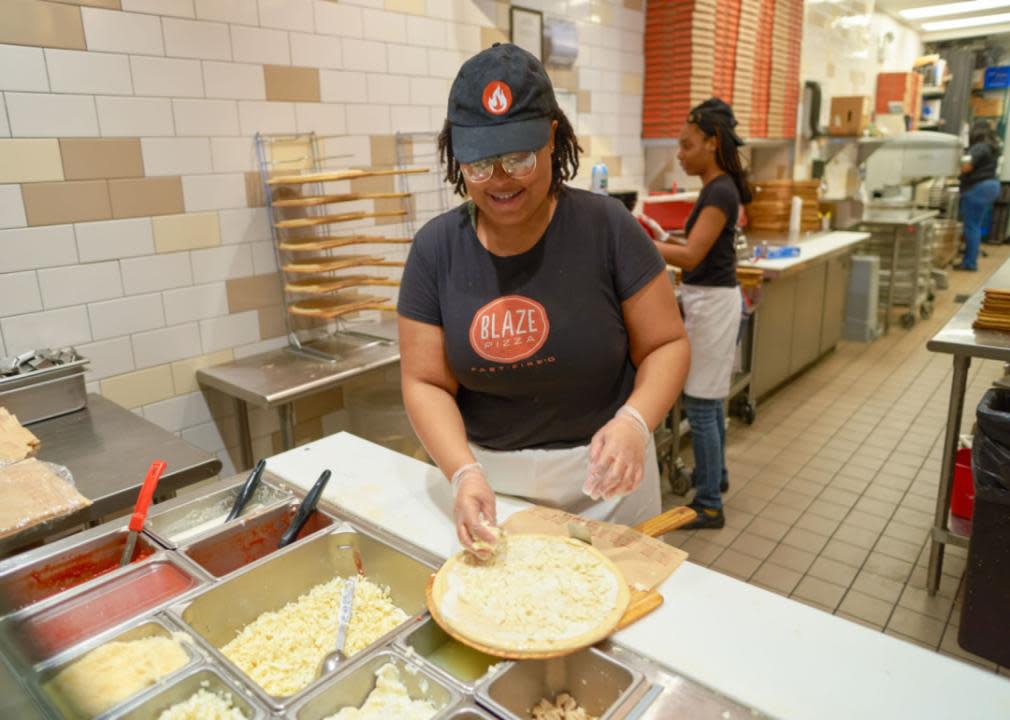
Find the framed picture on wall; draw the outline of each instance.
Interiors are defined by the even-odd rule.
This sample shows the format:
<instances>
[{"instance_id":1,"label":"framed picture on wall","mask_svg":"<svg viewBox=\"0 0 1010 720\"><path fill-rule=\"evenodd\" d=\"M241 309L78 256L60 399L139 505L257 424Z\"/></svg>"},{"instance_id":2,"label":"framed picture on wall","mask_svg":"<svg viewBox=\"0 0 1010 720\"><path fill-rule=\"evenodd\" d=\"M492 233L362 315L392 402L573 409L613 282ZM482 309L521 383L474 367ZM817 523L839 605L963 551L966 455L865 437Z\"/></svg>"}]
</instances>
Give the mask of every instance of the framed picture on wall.
<instances>
[{"instance_id":1,"label":"framed picture on wall","mask_svg":"<svg viewBox=\"0 0 1010 720\"><path fill-rule=\"evenodd\" d=\"M540 11L513 6L510 9L510 39L512 43L532 53L538 60L543 61L543 16Z\"/></svg>"}]
</instances>

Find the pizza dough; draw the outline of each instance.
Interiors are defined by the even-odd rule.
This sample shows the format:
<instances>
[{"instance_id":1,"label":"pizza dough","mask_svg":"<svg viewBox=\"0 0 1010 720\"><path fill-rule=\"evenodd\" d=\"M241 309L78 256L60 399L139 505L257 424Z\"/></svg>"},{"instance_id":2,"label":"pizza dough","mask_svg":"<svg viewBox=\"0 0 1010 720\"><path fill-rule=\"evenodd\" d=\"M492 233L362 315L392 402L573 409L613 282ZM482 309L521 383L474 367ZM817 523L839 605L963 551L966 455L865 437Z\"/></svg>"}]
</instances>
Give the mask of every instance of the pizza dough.
<instances>
[{"instance_id":1,"label":"pizza dough","mask_svg":"<svg viewBox=\"0 0 1010 720\"><path fill-rule=\"evenodd\" d=\"M485 649L511 656L516 653L553 653L585 647L609 635L626 610L629 602L629 590L617 567L593 547L567 537L531 534L505 536L498 544L497 553L485 563L466 552L451 558L437 574L432 589L432 599L440 622L446 630Z\"/></svg>"},{"instance_id":2,"label":"pizza dough","mask_svg":"<svg viewBox=\"0 0 1010 720\"><path fill-rule=\"evenodd\" d=\"M68 515L90 505L91 501L79 493L73 485L57 475L44 464L34 458L0 467L0 538L8 537L47 520Z\"/></svg>"},{"instance_id":3,"label":"pizza dough","mask_svg":"<svg viewBox=\"0 0 1010 720\"><path fill-rule=\"evenodd\" d=\"M40 445L39 439L32 433L21 425L16 416L12 414L5 408L0 405L0 461L15 461L22 460L35 455Z\"/></svg>"},{"instance_id":4,"label":"pizza dough","mask_svg":"<svg viewBox=\"0 0 1010 720\"><path fill-rule=\"evenodd\" d=\"M183 667L188 661L188 655L177 639L163 636L153 636L131 641L115 641L104 644L88 653L58 673L45 686L58 703L66 716L73 718L89 718L99 715L134 694L153 684L161 678Z\"/></svg>"}]
</instances>

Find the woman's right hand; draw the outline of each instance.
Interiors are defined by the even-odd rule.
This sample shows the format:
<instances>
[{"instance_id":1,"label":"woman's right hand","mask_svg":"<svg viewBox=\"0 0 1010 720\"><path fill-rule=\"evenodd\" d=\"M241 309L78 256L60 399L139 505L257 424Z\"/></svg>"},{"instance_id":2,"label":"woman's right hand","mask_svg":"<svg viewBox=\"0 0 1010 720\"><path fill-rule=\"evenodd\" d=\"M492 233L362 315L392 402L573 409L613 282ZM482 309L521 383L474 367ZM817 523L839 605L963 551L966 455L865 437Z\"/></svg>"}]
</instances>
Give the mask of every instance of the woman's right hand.
<instances>
[{"instance_id":1,"label":"woman's right hand","mask_svg":"<svg viewBox=\"0 0 1010 720\"><path fill-rule=\"evenodd\" d=\"M458 480L455 495L454 516L458 538L465 549L483 559L490 555L490 549L474 549L475 541L482 541L493 547L497 539L491 528L497 525L496 516L496 497L481 468L477 465L464 469Z\"/></svg>"}]
</instances>

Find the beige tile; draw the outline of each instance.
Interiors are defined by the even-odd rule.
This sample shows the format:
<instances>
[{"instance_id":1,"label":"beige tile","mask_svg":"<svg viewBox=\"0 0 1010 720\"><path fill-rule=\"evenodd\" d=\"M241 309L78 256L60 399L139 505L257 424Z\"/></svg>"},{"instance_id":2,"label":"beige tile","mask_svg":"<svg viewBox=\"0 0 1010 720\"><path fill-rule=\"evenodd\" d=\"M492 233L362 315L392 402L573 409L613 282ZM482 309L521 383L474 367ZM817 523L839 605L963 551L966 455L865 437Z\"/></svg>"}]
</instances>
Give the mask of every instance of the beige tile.
<instances>
[{"instance_id":1,"label":"beige tile","mask_svg":"<svg viewBox=\"0 0 1010 720\"><path fill-rule=\"evenodd\" d=\"M144 168L139 138L105 138L101 139L81 138L64 138L59 140L65 176L67 180L85 180L92 179L144 177Z\"/></svg>"},{"instance_id":2,"label":"beige tile","mask_svg":"<svg viewBox=\"0 0 1010 720\"><path fill-rule=\"evenodd\" d=\"M486 49L490 47L496 42L506 43L509 41L506 33L494 27L480 27L481 39L481 48Z\"/></svg>"},{"instance_id":3,"label":"beige tile","mask_svg":"<svg viewBox=\"0 0 1010 720\"><path fill-rule=\"evenodd\" d=\"M706 530L701 533L705 540L714 544L724 547L729 547L740 533L739 528L727 527L715 530Z\"/></svg>"},{"instance_id":4,"label":"beige tile","mask_svg":"<svg viewBox=\"0 0 1010 720\"><path fill-rule=\"evenodd\" d=\"M923 643L935 649L939 647L944 627L944 623L934 618L915 612L899 605L894 611L888 623L887 628Z\"/></svg>"},{"instance_id":5,"label":"beige tile","mask_svg":"<svg viewBox=\"0 0 1010 720\"><path fill-rule=\"evenodd\" d=\"M800 509L778 506L773 502L762 511L762 516L769 520L791 526L799 519L803 513Z\"/></svg>"},{"instance_id":6,"label":"beige tile","mask_svg":"<svg viewBox=\"0 0 1010 720\"><path fill-rule=\"evenodd\" d=\"M845 524L864 529L880 534L886 526L888 522L887 518L867 513L857 509L853 509L845 518Z\"/></svg>"},{"instance_id":7,"label":"beige tile","mask_svg":"<svg viewBox=\"0 0 1010 720\"><path fill-rule=\"evenodd\" d=\"M555 68L548 68L547 71L550 78L555 89L562 89L574 92L578 92L578 74L573 70L566 70Z\"/></svg>"},{"instance_id":8,"label":"beige tile","mask_svg":"<svg viewBox=\"0 0 1010 720\"><path fill-rule=\"evenodd\" d=\"M85 50L86 46L80 8L68 5L32 0L6 0L0 7L0 44L29 45L43 47Z\"/></svg>"},{"instance_id":9,"label":"beige tile","mask_svg":"<svg viewBox=\"0 0 1010 720\"><path fill-rule=\"evenodd\" d=\"M294 67L274 65L264 65L264 79L266 91L267 101L305 102L320 102L320 85L319 70L315 68Z\"/></svg>"},{"instance_id":10,"label":"beige tile","mask_svg":"<svg viewBox=\"0 0 1010 720\"><path fill-rule=\"evenodd\" d=\"M164 253L201 248L220 246L220 233L218 216L216 212L163 215L152 219L156 253Z\"/></svg>"},{"instance_id":11,"label":"beige tile","mask_svg":"<svg viewBox=\"0 0 1010 720\"><path fill-rule=\"evenodd\" d=\"M833 559L821 556L816 559L807 572L808 575L814 577L846 587L850 586L858 572L858 568Z\"/></svg>"},{"instance_id":12,"label":"beige tile","mask_svg":"<svg viewBox=\"0 0 1010 720\"><path fill-rule=\"evenodd\" d=\"M753 497L742 492L734 495L726 502L726 507L732 510L740 510L754 514L760 514L768 504L766 500Z\"/></svg>"},{"instance_id":13,"label":"beige tile","mask_svg":"<svg viewBox=\"0 0 1010 720\"><path fill-rule=\"evenodd\" d=\"M740 530L744 529L757 517L753 514L735 508L726 515L726 526Z\"/></svg>"},{"instance_id":14,"label":"beige tile","mask_svg":"<svg viewBox=\"0 0 1010 720\"><path fill-rule=\"evenodd\" d=\"M840 521L831 519L808 513L804 513L795 522L794 527L830 537L840 525Z\"/></svg>"},{"instance_id":15,"label":"beige tile","mask_svg":"<svg viewBox=\"0 0 1010 720\"><path fill-rule=\"evenodd\" d=\"M781 542L787 545L816 554L820 552L828 540L827 536L794 527L785 535Z\"/></svg>"},{"instance_id":16,"label":"beige tile","mask_svg":"<svg viewBox=\"0 0 1010 720\"><path fill-rule=\"evenodd\" d=\"M387 11L411 14L416 15L426 15L426 5L425 0L384 0L384 7ZM491 45L482 45L483 49ZM508 41L506 37L502 42Z\"/></svg>"},{"instance_id":17,"label":"beige tile","mask_svg":"<svg viewBox=\"0 0 1010 720\"><path fill-rule=\"evenodd\" d=\"M705 540L700 535L692 538L682 545L682 549L689 553L691 561L708 567L713 562L724 552L725 548Z\"/></svg>"},{"instance_id":18,"label":"beige tile","mask_svg":"<svg viewBox=\"0 0 1010 720\"><path fill-rule=\"evenodd\" d=\"M628 95L642 95L643 80L642 75L635 73L623 73L621 77L621 93Z\"/></svg>"},{"instance_id":19,"label":"beige tile","mask_svg":"<svg viewBox=\"0 0 1010 720\"><path fill-rule=\"evenodd\" d=\"M839 614L844 613L873 624L878 629L884 629L895 607L892 603L850 588L839 606Z\"/></svg>"},{"instance_id":20,"label":"beige tile","mask_svg":"<svg viewBox=\"0 0 1010 720\"><path fill-rule=\"evenodd\" d=\"M580 113L592 113L592 93L588 90L579 90L577 94L577 111Z\"/></svg>"},{"instance_id":21,"label":"beige tile","mask_svg":"<svg viewBox=\"0 0 1010 720\"><path fill-rule=\"evenodd\" d=\"M867 571L875 574L903 584L906 582L913 568L913 564L896 558L890 557L874 551L870 553L863 567Z\"/></svg>"},{"instance_id":22,"label":"beige tile","mask_svg":"<svg viewBox=\"0 0 1010 720\"><path fill-rule=\"evenodd\" d=\"M280 305L283 301L283 295L279 274L275 273L228 279L226 284L229 312L236 313L248 310Z\"/></svg>"},{"instance_id":23,"label":"beige tile","mask_svg":"<svg viewBox=\"0 0 1010 720\"><path fill-rule=\"evenodd\" d=\"M863 497L896 504L899 503L903 496L902 492L871 483L866 489Z\"/></svg>"},{"instance_id":24,"label":"beige tile","mask_svg":"<svg viewBox=\"0 0 1010 720\"><path fill-rule=\"evenodd\" d=\"M287 334L287 329L285 321L285 308L281 305L258 309L260 336L263 340L283 336Z\"/></svg>"},{"instance_id":25,"label":"beige tile","mask_svg":"<svg viewBox=\"0 0 1010 720\"><path fill-rule=\"evenodd\" d=\"M924 543L914 544L905 542L901 540L887 536L881 536L874 547L874 551L882 554L912 563L916 562L920 555Z\"/></svg>"},{"instance_id":26,"label":"beige tile","mask_svg":"<svg viewBox=\"0 0 1010 720\"><path fill-rule=\"evenodd\" d=\"M777 565L765 562L759 568L751 578L751 582L784 595L791 594L803 576L803 573Z\"/></svg>"},{"instance_id":27,"label":"beige tile","mask_svg":"<svg viewBox=\"0 0 1010 720\"><path fill-rule=\"evenodd\" d=\"M850 614L839 609L835 613L836 616L847 620L856 624L861 625L875 631L882 631L884 626L858 617Z\"/></svg>"},{"instance_id":28,"label":"beige tile","mask_svg":"<svg viewBox=\"0 0 1010 720\"><path fill-rule=\"evenodd\" d=\"M776 542L780 541L790 529L788 525L767 519L761 516L757 516L746 528L747 532Z\"/></svg>"},{"instance_id":29,"label":"beige tile","mask_svg":"<svg viewBox=\"0 0 1010 720\"><path fill-rule=\"evenodd\" d=\"M748 580L752 574L756 571L761 563L760 559L753 557L731 549L727 549L722 553L710 567L715 570L725 573L742 580Z\"/></svg>"},{"instance_id":30,"label":"beige tile","mask_svg":"<svg viewBox=\"0 0 1010 720\"><path fill-rule=\"evenodd\" d=\"M788 490L783 490L775 496L774 501L775 505L802 511L806 509L814 500L812 496Z\"/></svg>"},{"instance_id":31,"label":"beige tile","mask_svg":"<svg viewBox=\"0 0 1010 720\"><path fill-rule=\"evenodd\" d=\"M637 11L643 11L644 7L644 0L623 0L624 7L627 9Z\"/></svg>"},{"instance_id":32,"label":"beige tile","mask_svg":"<svg viewBox=\"0 0 1010 720\"><path fill-rule=\"evenodd\" d=\"M876 532L853 526L843 522L836 531L833 538L857 546L868 549L872 548L879 536Z\"/></svg>"},{"instance_id":33,"label":"beige tile","mask_svg":"<svg viewBox=\"0 0 1010 720\"><path fill-rule=\"evenodd\" d=\"M234 356L232 350L228 349L190 359L171 363L171 371L174 385L177 393L181 395L198 391L200 388L195 375L196 371L200 369L234 361Z\"/></svg>"},{"instance_id":34,"label":"beige tile","mask_svg":"<svg viewBox=\"0 0 1010 720\"><path fill-rule=\"evenodd\" d=\"M824 557L841 562L856 568L861 567L866 558L869 554L869 548L863 548L843 541L833 537L826 545L821 552Z\"/></svg>"},{"instance_id":35,"label":"beige tile","mask_svg":"<svg viewBox=\"0 0 1010 720\"><path fill-rule=\"evenodd\" d=\"M852 584L851 589L859 591L876 598L894 604L898 601L903 589L903 584L874 574L866 570L862 570L856 577Z\"/></svg>"},{"instance_id":36,"label":"beige tile","mask_svg":"<svg viewBox=\"0 0 1010 720\"><path fill-rule=\"evenodd\" d=\"M870 480L863 478L856 478L839 474L834 477L831 482L831 487L838 490L859 494L863 493L870 484Z\"/></svg>"},{"instance_id":37,"label":"beige tile","mask_svg":"<svg viewBox=\"0 0 1010 720\"><path fill-rule=\"evenodd\" d=\"M805 510L809 513L836 520L841 520L849 513L849 508L826 500L817 499Z\"/></svg>"},{"instance_id":38,"label":"beige tile","mask_svg":"<svg viewBox=\"0 0 1010 720\"><path fill-rule=\"evenodd\" d=\"M255 171L245 172L246 201L248 207L264 207L266 204L265 200L262 180L259 173Z\"/></svg>"},{"instance_id":39,"label":"beige tile","mask_svg":"<svg viewBox=\"0 0 1010 720\"><path fill-rule=\"evenodd\" d=\"M808 575L802 579L793 592L792 597L813 602L833 612L839 605L847 588Z\"/></svg>"},{"instance_id":40,"label":"beige tile","mask_svg":"<svg viewBox=\"0 0 1010 720\"><path fill-rule=\"evenodd\" d=\"M104 220L112 218L107 182L103 180L31 183L22 185L22 195L28 224L32 226L61 224Z\"/></svg>"},{"instance_id":41,"label":"beige tile","mask_svg":"<svg viewBox=\"0 0 1010 720\"><path fill-rule=\"evenodd\" d=\"M369 137L371 153L371 165L374 167L388 167L397 165L396 140L395 135L373 135Z\"/></svg>"},{"instance_id":42,"label":"beige tile","mask_svg":"<svg viewBox=\"0 0 1010 720\"><path fill-rule=\"evenodd\" d=\"M113 217L118 218L140 217L155 215L164 215L184 212L184 204L181 180L178 176L136 179L117 179L108 181Z\"/></svg>"},{"instance_id":43,"label":"beige tile","mask_svg":"<svg viewBox=\"0 0 1010 720\"><path fill-rule=\"evenodd\" d=\"M812 564L816 556L815 554L807 551L785 545L779 545L769 556L767 560L769 562L793 570L800 572L806 572Z\"/></svg>"},{"instance_id":44,"label":"beige tile","mask_svg":"<svg viewBox=\"0 0 1010 720\"><path fill-rule=\"evenodd\" d=\"M0 139L0 183L28 183L64 180L59 142L55 139Z\"/></svg>"},{"instance_id":45,"label":"beige tile","mask_svg":"<svg viewBox=\"0 0 1010 720\"><path fill-rule=\"evenodd\" d=\"M618 177L623 174L622 165L623 158L619 155L609 155L602 158L603 162L607 165L608 170L608 174Z\"/></svg>"},{"instance_id":46,"label":"beige tile","mask_svg":"<svg viewBox=\"0 0 1010 720\"><path fill-rule=\"evenodd\" d=\"M937 647L897 631L892 628L888 628L883 632L887 635L908 643L933 651L937 650Z\"/></svg>"},{"instance_id":47,"label":"beige tile","mask_svg":"<svg viewBox=\"0 0 1010 720\"><path fill-rule=\"evenodd\" d=\"M950 596L942 596L938 594L931 597L926 589L906 586L898 602L900 606L946 623L950 615L954 602L954 598Z\"/></svg>"},{"instance_id":48,"label":"beige tile","mask_svg":"<svg viewBox=\"0 0 1010 720\"><path fill-rule=\"evenodd\" d=\"M749 532L744 532L737 537L730 546L731 549L762 560L766 559L776 547L776 543L773 541Z\"/></svg>"},{"instance_id":49,"label":"beige tile","mask_svg":"<svg viewBox=\"0 0 1010 720\"><path fill-rule=\"evenodd\" d=\"M799 477L794 477L786 484L785 489L792 492L815 497L821 492L823 486L815 482Z\"/></svg>"},{"instance_id":50,"label":"beige tile","mask_svg":"<svg viewBox=\"0 0 1010 720\"><path fill-rule=\"evenodd\" d=\"M342 389L338 388L318 393L294 402L295 417L297 422L304 422L313 418L318 418L344 408L344 399Z\"/></svg>"},{"instance_id":51,"label":"beige tile","mask_svg":"<svg viewBox=\"0 0 1010 720\"><path fill-rule=\"evenodd\" d=\"M166 364L105 379L100 382L101 393L106 398L126 408L131 409L170 398L175 395L171 367Z\"/></svg>"}]
</instances>

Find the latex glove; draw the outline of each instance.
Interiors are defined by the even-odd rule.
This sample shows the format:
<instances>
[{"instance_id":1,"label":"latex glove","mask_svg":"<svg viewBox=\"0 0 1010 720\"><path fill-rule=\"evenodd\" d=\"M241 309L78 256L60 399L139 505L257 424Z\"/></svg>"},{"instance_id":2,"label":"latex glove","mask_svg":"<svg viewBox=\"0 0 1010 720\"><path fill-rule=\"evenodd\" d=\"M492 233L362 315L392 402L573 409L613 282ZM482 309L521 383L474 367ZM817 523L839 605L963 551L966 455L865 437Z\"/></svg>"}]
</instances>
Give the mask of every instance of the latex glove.
<instances>
[{"instance_id":1,"label":"latex glove","mask_svg":"<svg viewBox=\"0 0 1010 720\"><path fill-rule=\"evenodd\" d=\"M465 549L482 559L489 557L498 538L493 530L496 523L496 496L486 479L482 466L476 462L459 468L453 475L452 482L455 497L454 516L458 538ZM473 548L476 540L487 544L481 548Z\"/></svg>"},{"instance_id":2,"label":"latex glove","mask_svg":"<svg viewBox=\"0 0 1010 720\"><path fill-rule=\"evenodd\" d=\"M660 242L668 242L670 238L670 234L661 227L657 221L650 217L645 215L637 215L636 218L653 240Z\"/></svg>"},{"instance_id":3,"label":"latex glove","mask_svg":"<svg viewBox=\"0 0 1010 720\"><path fill-rule=\"evenodd\" d=\"M651 432L639 413L629 406L623 406L614 417L595 434L591 442L589 476L581 490L595 500L606 500L631 493L638 487L644 475L645 452Z\"/></svg>"}]
</instances>

